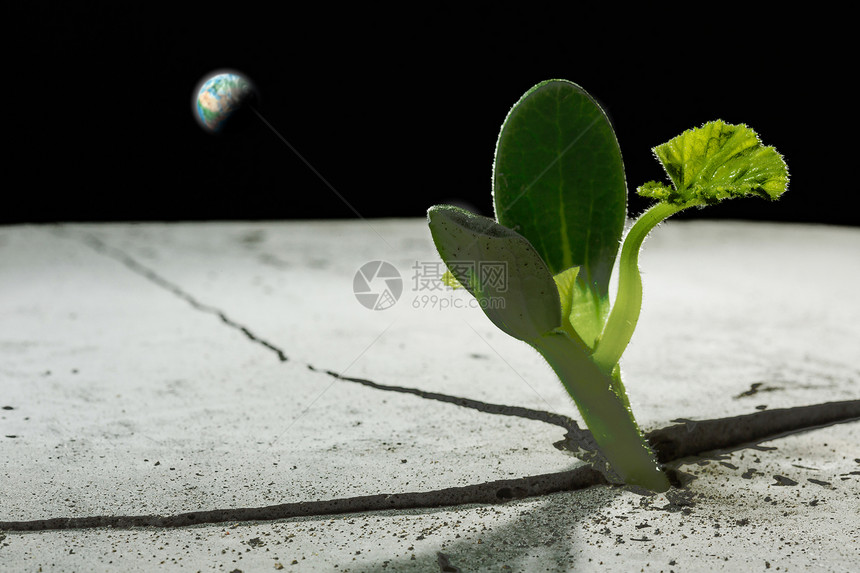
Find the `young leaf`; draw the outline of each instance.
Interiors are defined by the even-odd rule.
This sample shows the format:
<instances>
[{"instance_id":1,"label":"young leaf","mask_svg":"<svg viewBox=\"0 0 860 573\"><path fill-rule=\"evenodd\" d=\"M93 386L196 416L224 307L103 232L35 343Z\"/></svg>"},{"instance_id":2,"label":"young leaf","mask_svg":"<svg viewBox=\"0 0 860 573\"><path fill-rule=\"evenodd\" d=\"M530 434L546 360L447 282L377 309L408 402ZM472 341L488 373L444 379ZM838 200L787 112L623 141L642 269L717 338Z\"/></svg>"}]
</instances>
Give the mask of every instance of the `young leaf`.
<instances>
[{"instance_id":1,"label":"young leaf","mask_svg":"<svg viewBox=\"0 0 860 573\"><path fill-rule=\"evenodd\" d=\"M561 301L564 323L563 327L567 330L568 334L583 341L588 348L592 349L603 328L609 312L608 297L600 299L582 280L577 280L581 267L573 267L554 276L558 288Z\"/></svg>"},{"instance_id":2,"label":"young leaf","mask_svg":"<svg viewBox=\"0 0 860 573\"><path fill-rule=\"evenodd\" d=\"M650 182L638 188L637 193L667 203L686 206L712 204L726 199L753 194L775 200L787 189L788 177L787 167L783 159L773 147L763 146L756 133L745 125L733 125L717 120L706 124L700 128L690 129L666 143L655 147L653 151L673 183L674 188L655 182Z\"/></svg>"},{"instance_id":3,"label":"young leaf","mask_svg":"<svg viewBox=\"0 0 860 573\"><path fill-rule=\"evenodd\" d=\"M580 267L573 267L557 274L553 277L557 287L560 296L561 312L562 319L569 317L573 306L573 290Z\"/></svg>"},{"instance_id":4,"label":"young leaf","mask_svg":"<svg viewBox=\"0 0 860 573\"><path fill-rule=\"evenodd\" d=\"M581 340L589 349L593 348L594 344L602 329L608 312L608 305L601 306L583 282L577 280L581 267L572 267L553 277L557 286L561 303L563 323L562 327L572 338Z\"/></svg>"},{"instance_id":5,"label":"young leaf","mask_svg":"<svg viewBox=\"0 0 860 573\"><path fill-rule=\"evenodd\" d=\"M672 181L674 188L652 181L638 188L638 193L659 201L640 216L626 235L619 260L619 285L615 304L592 354L592 360L606 372L611 371L618 363L633 334L640 313L642 298L642 284L638 261L639 253L645 238L658 224L679 211L694 206L703 206L730 198L755 195L776 199L787 190L788 172L784 160L774 148L763 146L755 132L744 125L731 125L718 120L688 131L653 150Z\"/></svg>"},{"instance_id":6,"label":"young leaf","mask_svg":"<svg viewBox=\"0 0 860 573\"><path fill-rule=\"evenodd\" d=\"M528 241L518 233L497 223L492 219L471 213L457 207L441 205L432 207L428 211L429 226L436 248L451 273L478 301L485 314L499 329L520 340L530 342L562 325L559 297L555 283L544 262Z\"/></svg>"},{"instance_id":7,"label":"young leaf","mask_svg":"<svg viewBox=\"0 0 860 573\"><path fill-rule=\"evenodd\" d=\"M513 106L504 122L498 138L493 173L493 190L495 213L499 223L517 231L530 241L554 275L576 266L582 266L577 279L601 301L607 297L610 276L619 245L626 215L626 185L620 148L608 118L596 101L578 85L565 80L550 80L536 85Z\"/></svg>"}]
</instances>

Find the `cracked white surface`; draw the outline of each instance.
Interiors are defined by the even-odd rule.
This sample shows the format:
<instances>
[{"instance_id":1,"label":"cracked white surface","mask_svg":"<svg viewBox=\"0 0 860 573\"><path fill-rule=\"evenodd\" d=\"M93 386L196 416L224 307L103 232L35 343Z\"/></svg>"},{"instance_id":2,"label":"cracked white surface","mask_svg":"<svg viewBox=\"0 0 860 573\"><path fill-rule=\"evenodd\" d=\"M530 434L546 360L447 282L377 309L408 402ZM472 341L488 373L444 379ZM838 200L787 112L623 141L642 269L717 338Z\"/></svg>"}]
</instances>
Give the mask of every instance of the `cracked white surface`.
<instances>
[{"instance_id":1,"label":"cracked white surface","mask_svg":"<svg viewBox=\"0 0 860 573\"><path fill-rule=\"evenodd\" d=\"M552 447L564 430L541 422L487 414L410 395L375 390L312 371L306 365L382 383L579 416L548 368L532 350L494 330L478 309L415 308L411 266L417 261L437 261L423 220L340 222L26 226L0 228L0 370L3 392L0 414L0 521L111 514L165 513L433 489L567 469L580 462ZM858 423L850 423L774 441L777 451L737 451L725 460L699 467L690 514L655 510L636 494L604 487L497 505L308 518L235 526L227 524L165 530L91 530L0 533L0 567L26 570L151 570L155 563L187 570L273 568L275 562L300 570L437 571L436 551L464 570L558 571L575 566L609 570L700 570L794 570L844 571L857 551ZM860 308L854 290L860 282L860 233L855 229L725 222L666 223L649 239L641 260L646 288L642 318L623 365L634 411L646 430L680 418L703 419L750 413L758 406L787 407L859 398L860 365L854 348L860 337ZM376 259L390 260L402 273L406 290L397 305L386 312L367 311L352 296L352 277L362 263ZM82 240L91 235L284 352L289 361L280 362L276 353ZM798 481L798 486L775 486L774 474ZM450 301L469 301L464 293L436 292ZM736 398L758 382L757 394Z\"/></svg>"}]
</instances>

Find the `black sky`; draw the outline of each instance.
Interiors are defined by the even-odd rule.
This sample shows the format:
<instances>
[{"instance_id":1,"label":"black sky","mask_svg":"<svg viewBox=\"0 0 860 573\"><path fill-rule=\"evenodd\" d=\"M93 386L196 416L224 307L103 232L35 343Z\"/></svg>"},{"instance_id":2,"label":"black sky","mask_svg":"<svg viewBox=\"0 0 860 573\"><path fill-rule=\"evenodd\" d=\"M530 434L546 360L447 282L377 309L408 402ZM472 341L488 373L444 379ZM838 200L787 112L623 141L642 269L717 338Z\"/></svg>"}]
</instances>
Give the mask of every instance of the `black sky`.
<instances>
[{"instance_id":1,"label":"black sky","mask_svg":"<svg viewBox=\"0 0 860 573\"><path fill-rule=\"evenodd\" d=\"M581 85L603 104L614 123L625 161L629 189L664 175L649 149L690 128L716 118L749 125L785 156L791 173L790 191L775 205L759 200L734 201L686 216L858 224L852 201L857 187L849 175L856 154L843 133L855 124L848 88L855 50L838 19L783 14L780 25L745 15L706 25L698 21L648 21L622 14L547 13L522 8L520 13L469 14L460 9L429 8L405 12L277 6L277 12L234 3L231 10L186 10L89 4L36 7L24 2L9 5L11 31L7 72L7 175L0 222L341 218L420 217L433 203L459 201L491 215L490 178L495 139L508 108L530 87L543 79L566 78ZM195 85L207 72L229 67L246 73L261 90L260 113L328 183L324 182L260 120L227 139L209 136L194 121L190 104ZM647 203L634 197L628 207L633 215Z\"/></svg>"}]
</instances>

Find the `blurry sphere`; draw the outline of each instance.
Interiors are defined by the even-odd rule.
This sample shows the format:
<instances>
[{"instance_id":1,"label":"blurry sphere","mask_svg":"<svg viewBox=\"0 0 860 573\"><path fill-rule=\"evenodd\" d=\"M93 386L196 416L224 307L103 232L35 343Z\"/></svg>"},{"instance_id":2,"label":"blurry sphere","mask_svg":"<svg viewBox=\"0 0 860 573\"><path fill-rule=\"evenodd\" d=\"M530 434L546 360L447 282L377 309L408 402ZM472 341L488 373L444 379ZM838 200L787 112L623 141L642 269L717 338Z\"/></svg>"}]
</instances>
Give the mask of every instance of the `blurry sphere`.
<instances>
[{"instance_id":1,"label":"blurry sphere","mask_svg":"<svg viewBox=\"0 0 860 573\"><path fill-rule=\"evenodd\" d=\"M224 72L213 73L199 83L196 90L195 107L195 115L198 122L205 130L213 134L222 133L228 130L232 131L246 123L251 114L249 107L255 104L257 99L256 88L250 80L238 72Z\"/></svg>"}]
</instances>

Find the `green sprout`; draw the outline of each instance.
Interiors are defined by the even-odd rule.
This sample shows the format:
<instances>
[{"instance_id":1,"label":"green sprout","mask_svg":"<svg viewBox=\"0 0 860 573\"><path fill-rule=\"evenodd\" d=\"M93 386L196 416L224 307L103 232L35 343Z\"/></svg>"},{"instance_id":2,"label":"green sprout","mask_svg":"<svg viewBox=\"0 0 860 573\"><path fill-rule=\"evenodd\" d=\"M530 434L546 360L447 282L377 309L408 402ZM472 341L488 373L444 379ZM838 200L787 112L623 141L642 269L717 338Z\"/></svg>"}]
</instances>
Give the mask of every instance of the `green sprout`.
<instances>
[{"instance_id":1,"label":"green sprout","mask_svg":"<svg viewBox=\"0 0 860 573\"><path fill-rule=\"evenodd\" d=\"M679 211L749 194L775 200L788 188L787 165L774 148L763 146L753 129L714 120L653 149L672 183L649 182L638 188L638 194L658 201L640 216L625 235L627 189L620 149L610 122L599 104L580 86L565 80L550 80L534 86L513 107L504 122L497 143L493 173L494 220L445 204L428 209L429 226L436 248L448 268L446 284L463 286L477 299L488 318L505 333L530 345L545 358L573 399L615 477L626 483L659 492L668 490L670 484L634 419L618 365L635 329L643 298L638 258L644 239L656 225ZM504 264L505 281L482 276L481 265ZM620 246L618 289L614 304L610 303L609 284Z\"/></svg>"}]
</instances>

